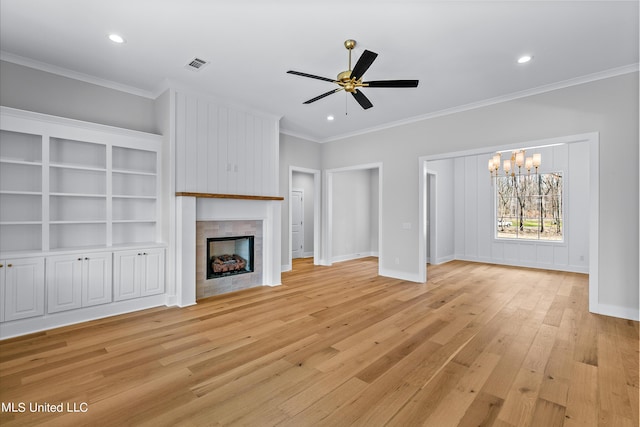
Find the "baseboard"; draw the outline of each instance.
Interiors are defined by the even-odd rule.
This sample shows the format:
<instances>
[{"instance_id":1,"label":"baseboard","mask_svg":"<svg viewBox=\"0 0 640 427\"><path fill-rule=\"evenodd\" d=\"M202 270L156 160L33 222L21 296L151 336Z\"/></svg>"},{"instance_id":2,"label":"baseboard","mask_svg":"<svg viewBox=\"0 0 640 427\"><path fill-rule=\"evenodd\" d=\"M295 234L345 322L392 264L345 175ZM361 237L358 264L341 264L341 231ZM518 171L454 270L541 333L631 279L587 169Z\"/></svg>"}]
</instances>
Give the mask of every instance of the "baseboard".
<instances>
[{"instance_id":1,"label":"baseboard","mask_svg":"<svg viewBox=\"0 0 640 427\"><path fill-rule=\"evenodd\" d=\"M419 275L417 274L400 271L380 268L379 273L381 276L388 277L401 280L414 282L419 283L424 283L420 279Z\"/></svg>"},{"instance_id":2,"label":"baseboard","mask_svg":"<svg viewBox=\"0 0 640 427\"><path fill-rule=\"evenodd\" d=\"M290 264L286 264L288 265L281 265L281 272L287 272L292 270L292 265Z\"/></svg>"},{"instance_id":3,"label":"baseboard","mask_svg":"<svg viewBox=\"0 0 640 427\"><path fill-rule=\"evenodd\" d=\"M162 294L157 295L133 299L77 309L60 312L29 318L0 323L0 339L4 339L71 325L104 318L116 315L124 314L166 305L166 296Z\"/></svg>"},{"instance_id":4,"label":"baseboard","mask_svg":"<svg viewBox=\"0 0 640 427\"><path fill-rule=\"evenodd\" d=\"M624 307L606 304L598 304L596 308L598 310L592 313L596 314L631 320L636 321L640 321L640 311L638 308L634 308Z\"/></svg>"},{"instance_id":5,"label":"baseboard","mask_svg":"<svg viewBox=\"0 0 640 427\"><path fill-rule=\"evenodd\" d=\"M452 261L456 259L455 256L451 255L449 256L437 258L436 257L435 262L429 262L433 265L437 265L445 263Z\"/></svg>"},{"instance_id":6,"label":"baseboard","mask_svg":"<svg viewBox=\"0 0 640 427\"><path fill-rule=\"evenodd\" d=\"M589 266L583 266L561 265L533 263L512 262L501 260L496 260L491 258L469 257L461 255L458 255L447 261L456 260L484 263L488 264L501 265L516 267L529 268L577 273L585 274L589 274Z\"/></svg>"},{"instance_id":7,"label":"baseboard","mask_svg":"<svg viewBox=\"0 0 640 427\"><path fill-rule=\"evenodd\" d=\"M364 258L369 257L376 257L378 256L378 252L360 252L358 253L350 254L333 257L332 258L332 263L338 262L342 262L352 260Z\"/></svg>"}]
</instances>

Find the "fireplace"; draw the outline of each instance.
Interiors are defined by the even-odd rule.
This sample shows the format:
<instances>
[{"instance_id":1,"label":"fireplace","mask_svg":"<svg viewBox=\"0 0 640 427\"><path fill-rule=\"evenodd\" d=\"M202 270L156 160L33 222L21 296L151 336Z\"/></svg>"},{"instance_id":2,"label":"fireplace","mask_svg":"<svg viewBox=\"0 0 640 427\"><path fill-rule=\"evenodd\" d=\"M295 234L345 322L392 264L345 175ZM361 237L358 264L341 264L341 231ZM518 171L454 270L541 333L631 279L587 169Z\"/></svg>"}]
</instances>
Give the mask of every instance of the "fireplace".
<instances>
[{"instance_id":1,"label":"fireplace","mask_svg":"<svg viewBox=\"0 0 640 427\"><path fill-rule=\"evenodd\" d=\"M233 236L231 237L212 237L206 239L207 261L207 280L233 275L249 273L254 272L254 236Z\"/></svg>"},{"instance_id":2,"label":"fireplace","mask_svg":"<svg viewBox=\"0 0 640 427\"><path fill-rule=\"evenodd\" d=\"M201 221L196 221L196 278L196 300L217 295L263 285L264 261L264 241L263 220L258 220L241 219L243 220Z\"/></svg>"}]
</instances>

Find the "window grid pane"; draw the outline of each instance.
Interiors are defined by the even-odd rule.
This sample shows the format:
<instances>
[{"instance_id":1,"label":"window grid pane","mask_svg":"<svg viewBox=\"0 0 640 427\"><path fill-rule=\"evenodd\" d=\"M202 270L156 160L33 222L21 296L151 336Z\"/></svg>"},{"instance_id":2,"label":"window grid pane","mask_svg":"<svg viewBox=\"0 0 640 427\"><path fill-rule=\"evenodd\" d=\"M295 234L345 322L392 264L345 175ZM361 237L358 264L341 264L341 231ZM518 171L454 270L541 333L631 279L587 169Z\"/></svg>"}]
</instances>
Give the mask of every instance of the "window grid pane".
<instances>
[{"instance_id":1,"label":"window grid pane","mask_svg":"<svg viewBox=\"0 0 640 427\"><path fill-rule=\"evenodd\" d=\"M564 226L562 209L563 183L561 173L551 173L547 174L541 174L501 177L495 178L496 200L496 238L531 240L561 241L563 237L563 230Z\"/></svg>"}]
</instances>

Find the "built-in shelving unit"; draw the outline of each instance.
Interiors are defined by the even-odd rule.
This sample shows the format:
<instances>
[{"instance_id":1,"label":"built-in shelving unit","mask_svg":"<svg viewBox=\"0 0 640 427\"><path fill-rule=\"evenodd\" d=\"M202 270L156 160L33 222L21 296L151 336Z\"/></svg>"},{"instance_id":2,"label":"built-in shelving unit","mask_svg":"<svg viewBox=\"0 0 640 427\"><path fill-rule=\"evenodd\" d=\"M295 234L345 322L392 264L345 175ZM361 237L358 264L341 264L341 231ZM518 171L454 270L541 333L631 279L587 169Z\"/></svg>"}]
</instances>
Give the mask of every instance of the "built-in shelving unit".
<instances>
[{"instance_id":1,"label":"built-in shelving unit","mask_svg":"<svg viewBox=\"0 0 640 427\"><path fill-rule=\"evenodd\" d=\"M93 248L156 244L159 240L159 157L160 137L153 135L11 109L3 107L0 145L0 253L78 250Z\"/></svg>"},{"instance_id":2,"label":"built-in shelving unit","mask_svg":"<svg viewBox=\"0 0 640 427\"><path fill-rule=\"evenodd\" d=\"M0 337L32 332L54 326L162 304L164 290L165 248L160 231L160 154L162 138L156 135L8 108L0 106ZM119 260L131 251L142 254L132 268L113 267L113 259ZM132 282L140 291L127 298L127 304L122 306L122 295L113 292Z\"/></svg>"}]
</instances>

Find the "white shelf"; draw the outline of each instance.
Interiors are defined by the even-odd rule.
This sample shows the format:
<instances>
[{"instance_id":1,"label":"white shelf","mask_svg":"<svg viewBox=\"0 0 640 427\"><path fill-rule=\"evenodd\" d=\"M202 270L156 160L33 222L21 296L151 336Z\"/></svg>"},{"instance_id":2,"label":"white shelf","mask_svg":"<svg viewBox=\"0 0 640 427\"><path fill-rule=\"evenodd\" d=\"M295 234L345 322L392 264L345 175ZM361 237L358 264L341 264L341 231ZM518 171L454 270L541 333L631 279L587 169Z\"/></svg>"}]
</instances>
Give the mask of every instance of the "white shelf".
<instances>
[{"instance_id":1,"label":"white shelf","mask_svg":"<svg viewBox=\"0 0 640 427\"><path fill-rule=\"evenodd\" d=\"M60 253L91 248L100 249L155 244L159 237L160 199L159 171L162 136L86 123L1 107L0 135L0 252L21 254L38 253Z\"/></svg>"},{"instance_id":2,"label":"white shelf","mask_svg":"<svg viewBox=\"0 0 640 427\"><path fill-rule=\"evenodd\" d=\"M42 162L38 162L19 160L0 158L0 163L9 164L23 165L32 166L38 166L38 167L42 166Z\"/></svg>"},{"instance_id":3,"label":"white shelf","mask_svg":"<svg viewBox=\"0 0 640 427\"><path fill-rule=\"evenodd\" d=\"M123 195L116 194L112 195L112 198L117 199L131 199L150 200L156 200L157 198L156 196L152 196L134 195Z\"/></svg>"},{"instance_id":4,"label":"white shelf","mask_svg":"<svg viewBox=\"0 0 640 427\"><path fill-rule=\"evenodd\" d=\"M0 221L0 225L41 225L44 223L41 221Z\"/></svg>"},{"instance_id":5,"label":"white shelf","mask_svg":"<svg viewBox=\"0 0 640 427\"><path fill-rule=\"evenodd\" d=\"M124 174L132 175L149 176L156 176L158 175L154 172L145 172L126 170L121 170L113 169L112 171L113 173Z\"/></svg>"},{"instance_id":6,"label":"white shelf","mask_svg":"<svg viewBox=\"0 0 640 427\"><path fill-rule=\"evenodd\" d=\"M4 194L7 195L16 195L35 196L41 196L44 194L40 191L18 191L4 190L0 190L0 195Z\"/></svg>"},{"instance_id":7,"label":"white shelf","mask_svg":"<svg viewBox=\"0 0 640 427\"><path fill-rule=\"evenodd\" d=\"M88 171L106 172L106 168L96 167L89 167L78 165L58 164L50 163L49 167L54 168L70 169Z\"/></svg>"},{"instance_id":8,"label":"white shelf","mask_svg":"<svg viewBox=\"0 0 640 427\"><path fill-rule=\"evenodd\" d=\"M48 223L52 225L63 224L105 224L108 222L105 220L57 220L53 220Z\"/></svg>"},{"instance_id":9,"label":"white shelf","mask_svg":"<svg viewBox=\"0 0 640 427\"><path fill-rule=\"evenodd\" d=\"M48 194L53 197L64 197L85 198L91 198L106 199L107 195L105 194L100 194L78 193L54 193L52 192Z\"/></svg>"}]
</instances>

